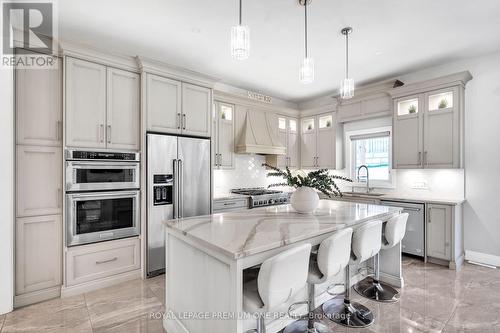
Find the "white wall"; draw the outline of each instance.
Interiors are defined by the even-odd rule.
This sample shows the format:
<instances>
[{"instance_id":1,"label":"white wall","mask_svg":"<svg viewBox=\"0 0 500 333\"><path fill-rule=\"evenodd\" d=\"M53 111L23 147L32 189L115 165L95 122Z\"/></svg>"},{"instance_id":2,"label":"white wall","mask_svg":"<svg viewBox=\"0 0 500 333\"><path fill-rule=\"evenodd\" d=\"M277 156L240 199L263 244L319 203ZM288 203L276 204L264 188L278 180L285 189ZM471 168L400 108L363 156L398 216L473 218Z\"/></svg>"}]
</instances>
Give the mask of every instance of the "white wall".
<instances>
[{"instance_id":1,"label":"white wall","mask_svg":"<svg viewBox=\"0 0 500 333\"><path fill-rule=\"evenodd\" d=\"M467 202L464 207L464 241L466 250L497 256L497 263L500 264L500 218L498 214L498 208L500 204L500 176L499 172L500 156L500 52L489 55L460 61L423 70L400 77L403 82L408 83L424 80L464 70L469 70L474 78L466 85L465 138L465 189Z\"/></svg>"},{"instance_id":2,"label":"white wall","mask_svg":"<svg viewBox=\"0 0 500 333\"><path fill-rule=\"evenodd\" d=\"M13 75L11 70L0 68L0 140L1 144L0 155L0 254L0 314L6 313L12 311L13 303L13 197L13 167L14 163L13 156L13 136L14 132L13 105Z\"/></svg>"}]
</instances>

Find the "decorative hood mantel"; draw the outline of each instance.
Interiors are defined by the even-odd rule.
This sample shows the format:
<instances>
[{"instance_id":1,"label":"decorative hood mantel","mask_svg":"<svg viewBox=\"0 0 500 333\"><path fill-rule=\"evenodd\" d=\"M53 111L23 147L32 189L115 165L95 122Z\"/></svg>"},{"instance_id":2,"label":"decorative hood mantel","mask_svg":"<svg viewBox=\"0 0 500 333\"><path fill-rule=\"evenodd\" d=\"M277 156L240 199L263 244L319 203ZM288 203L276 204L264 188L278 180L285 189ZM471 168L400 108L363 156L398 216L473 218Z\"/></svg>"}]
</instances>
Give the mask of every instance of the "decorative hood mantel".
<instances>
[{"instance_id":1,"label":"decorative hood mantel","mask_svg":"<svg viewBox=\"0 0 500 333\"><path fill-rule=\"evenodd\" d=\"M236 146L236 152L239 153L258 154L267 155L286 155L286 147L280 142L272 128L270 120L271 115L262 111L248 109L246 115L242 133Z\"/></svg>"}]
</instances>

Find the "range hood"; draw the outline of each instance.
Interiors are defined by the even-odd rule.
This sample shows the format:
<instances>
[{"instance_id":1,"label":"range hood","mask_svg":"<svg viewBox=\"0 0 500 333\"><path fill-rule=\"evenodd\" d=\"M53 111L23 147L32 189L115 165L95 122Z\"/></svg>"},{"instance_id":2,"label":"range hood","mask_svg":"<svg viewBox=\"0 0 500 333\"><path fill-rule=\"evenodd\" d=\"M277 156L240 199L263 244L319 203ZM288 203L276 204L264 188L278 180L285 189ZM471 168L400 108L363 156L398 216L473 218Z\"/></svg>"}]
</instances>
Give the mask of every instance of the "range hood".
<instances>
[{"instance_id":1,"label":"range hood","mask_svg":"<svg viewBox=\"0 0 500 333\"><path fill-rule=\"evenodd\" d=\"M286 147L280 142L272 128L271 123L271 117L274 116L262 111L249 109L246 114L245 121L239 140L236 146L236 153L258 154L267 155L286 155Z\"/></svg>"}]
</instances>

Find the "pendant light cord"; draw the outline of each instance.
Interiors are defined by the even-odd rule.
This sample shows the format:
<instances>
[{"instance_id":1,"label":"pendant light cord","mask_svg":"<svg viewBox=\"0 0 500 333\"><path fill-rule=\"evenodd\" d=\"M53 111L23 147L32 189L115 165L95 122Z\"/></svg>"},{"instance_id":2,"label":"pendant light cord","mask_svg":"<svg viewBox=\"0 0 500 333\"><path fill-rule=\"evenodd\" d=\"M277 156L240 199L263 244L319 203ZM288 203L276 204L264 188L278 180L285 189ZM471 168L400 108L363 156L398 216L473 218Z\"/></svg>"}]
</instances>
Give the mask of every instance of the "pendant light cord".
<instances>
[{"instance_id":1,"label":"pendant light cord","mask_svg":"<svg viewBox=\"0 0 500 333\"><path fill-rule=\"evenodd\" d=\"M307 1L309 0L305 0L305 5L304 3L305 12L304 10L305 16L305 58L309 57L308 56L308 32L307 15Z\"/></svg>"},{"instance_id":2,"label":"pendant light cord","mask_svg":"<svg viewBox=\"0 0 500 333\"><path fill-rule=\"evenodd\" d=\"M239 24L241 27L242 21L242 0L239 0Z\"/></svg>"},{"instance_id":3,"label":"pendant light cord","mask_svg":"<svg viewBox=\"0 0 500 333\"><path fill-rule=\"evenodd\" d=\"M347 32L345 36L346 36L346 79L349 78L349 48L348 39L349 33Z\"/></svg>"}]
</instances>

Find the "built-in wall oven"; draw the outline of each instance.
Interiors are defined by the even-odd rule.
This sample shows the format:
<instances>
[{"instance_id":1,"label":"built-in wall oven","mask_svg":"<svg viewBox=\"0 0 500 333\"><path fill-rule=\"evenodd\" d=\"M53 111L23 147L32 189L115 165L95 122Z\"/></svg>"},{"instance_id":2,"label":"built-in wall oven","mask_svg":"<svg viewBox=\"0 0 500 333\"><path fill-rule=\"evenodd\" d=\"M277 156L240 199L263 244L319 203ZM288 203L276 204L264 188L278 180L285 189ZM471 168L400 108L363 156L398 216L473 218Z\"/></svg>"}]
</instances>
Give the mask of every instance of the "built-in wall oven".
<instances>
[{"instance_id":1,"label":"built-in wall oven","mask_svg":"<svg viewBox=\"0 0 500 333\"><path fill-rule=\"evenodd\" d=\"M66 160L66 238L67 246L73 246L139 235L140 231L140 184L139 153L103 152L97 152L73 150L67 150L65 154Z\"/></svg>"}]
</instances>

